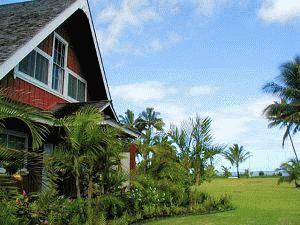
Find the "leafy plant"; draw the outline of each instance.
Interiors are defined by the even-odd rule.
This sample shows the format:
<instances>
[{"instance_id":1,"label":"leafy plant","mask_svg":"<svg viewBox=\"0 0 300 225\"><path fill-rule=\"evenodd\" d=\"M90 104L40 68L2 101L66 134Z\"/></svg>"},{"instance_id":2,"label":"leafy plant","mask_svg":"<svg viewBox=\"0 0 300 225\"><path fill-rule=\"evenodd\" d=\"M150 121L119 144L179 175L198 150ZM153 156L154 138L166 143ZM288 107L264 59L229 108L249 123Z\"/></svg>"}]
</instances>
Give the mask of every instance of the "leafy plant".
<instances>
[{"instance_id":1,"label":"leafy plant","mask_svg":"<svg viewBox=\"0 0 300 225\"><path fill-rule=\"evenodd\" d=\"M250 152L246 151L243 146L240 146L236 144L234 144L232 148L231 146L227 151L226 150L223 154L226 160L227 159L232 165L236 166L237 171L237 175L239 179L240 177L239 168L240 164L247 160L251 156Z\"/></svg>"},{"instance_id":2,"label":"leafy plant","mask_svg":"<svg viewBox=\"0 0 300 225\"><path fill-rule=\"evenodd\" d=\"M292 159L287 162L282 164L281 167L281 168L284 172L288 174L288 176L281 176L278 181L278 185L279 184L283 182L287 182L290 183L294 182L295 186L295 187L300 188L300 165L296 159Z\"/></svg>"}]
</instances>

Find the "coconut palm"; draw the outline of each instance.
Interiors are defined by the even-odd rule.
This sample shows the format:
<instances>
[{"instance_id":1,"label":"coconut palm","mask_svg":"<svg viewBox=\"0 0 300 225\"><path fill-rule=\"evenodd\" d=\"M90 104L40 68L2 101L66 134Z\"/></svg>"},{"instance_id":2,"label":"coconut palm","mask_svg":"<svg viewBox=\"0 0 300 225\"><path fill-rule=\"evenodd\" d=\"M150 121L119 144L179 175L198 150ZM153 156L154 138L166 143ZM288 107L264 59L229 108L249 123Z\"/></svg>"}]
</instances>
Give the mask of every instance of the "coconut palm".
<instances>
[{"instance_id":1,"label":"coconut palm","mask_svg":"<svg viewBox=\"0 0 300 225\"><path fill-rule=\"evenodd\" d=\"M136 124L136 121L134 112L128 109L125 113L124 117L123 115L118 116L120 117L120 122L124 125L129 128L135 128Z\"/></svg>"},{"instance_id":2,"label":"coconut palm","mask_svg":"<svg viewBox=\"0 0 300 225\"><path fill-rule=\"evenodd\" d=\"M146 110L141 113L138 118L136 122L136 127L137 127L139 131L149 131L155 129L159 131L162 131L163 129L164 123L161 117L159 119L160 113L155 111L154 108L146 108Z\"/></svg>"},{"instance_id":3,"label":"coconut palm","mask_svg":"<svg viewBox=\"0 0 300 225\"><path fill-rule=\"evenodd\" d=\"M282 170L289 175L287 176L281 176L278 181L278 185L279 184L283 182L287 182L290 183L294 182L295 186L298 188L300 188L300 165L296 159L291 159L291 160L287 162L282 164L280 168Z\"/></svg>"},{"instance_id":4,"label":"coconut palm","mask_svg":"<svg viewBox=\"0 0 300 225\"><path fill-rule=\"evenodd\" d=\"M281 72L279 76L277 77L275 82L270 82L266 84L263 88L265 92L273 94L281 99L280 101L276 101L268 106L264 111L266 116L270 122L270 127L278 126L281 128L285 128L285 133L283 137L283 146L286 139L289 138L291 142L295 156L296 160L299 162L297 154L292 139L291 134L295 134L299 130L300 118L300 61L300 57L296 57L293 61L288 62L284 64L280 68Z\"/></svg>"},{"instance_id":5,"label":"coconut palm","mask_svg":"<svg viewBox=\"0 0 300 225\"><path fill-rule=\"evenodd\" d=\"M217 145L213 146L207 150L205 154L206 154L206 158L208 158L210 163L210 166L213 167L214 161L216 156L217 156L223 153L223 152L225 148L225 147L220 145Z\"/></svg>"},{"instance_id":6,"label":"coconut palm","mask_svg":"<svg viewBox=\"0 0 300 225\"><path fill-rule=\"evenodd\" d=\"M239 168L240 164L247 160L251 156L250 152L246 151L243 146L239 146L238 144L234 144L233 147L229 147L229 149L223 153L224 157L231 163L231 165L235 166L237 170L237 175L239 179L240 177Z\"/></svg>"}]
</instances>

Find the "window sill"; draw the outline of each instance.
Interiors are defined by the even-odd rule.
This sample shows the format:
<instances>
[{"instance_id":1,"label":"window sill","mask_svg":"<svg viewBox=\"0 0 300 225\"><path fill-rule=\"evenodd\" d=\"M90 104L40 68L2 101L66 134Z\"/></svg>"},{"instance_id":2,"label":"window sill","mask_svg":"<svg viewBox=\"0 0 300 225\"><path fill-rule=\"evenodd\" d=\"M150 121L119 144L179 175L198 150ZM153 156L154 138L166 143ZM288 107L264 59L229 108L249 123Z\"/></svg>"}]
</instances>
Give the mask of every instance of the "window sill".
<instances>
[{"instance_id":1,"label":"window sill","mask_svg":"<svg viewBox=\"0 0 300 225\"><path fill-rule=\"evenodd\" d=\"M47 92L56 96L66 101L71 103L75 103L78 102L78 101L64 95L54 90L47 85L27 75L25 75L16 70L15 71L15 78L18 78L31 84L46 91Z\"/></svg>"}]
</instances>

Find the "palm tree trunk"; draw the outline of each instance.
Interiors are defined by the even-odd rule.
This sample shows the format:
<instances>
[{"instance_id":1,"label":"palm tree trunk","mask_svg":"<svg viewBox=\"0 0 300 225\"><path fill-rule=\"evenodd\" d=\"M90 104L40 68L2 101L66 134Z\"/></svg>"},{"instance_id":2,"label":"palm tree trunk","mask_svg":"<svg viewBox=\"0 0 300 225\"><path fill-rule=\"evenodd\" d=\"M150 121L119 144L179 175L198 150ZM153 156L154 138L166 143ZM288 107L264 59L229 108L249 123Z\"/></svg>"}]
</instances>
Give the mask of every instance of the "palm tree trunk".
<instances>
[{"instance_id":1,"label":"palm tree trunk","mask_svg":"<svg viewBox=\"0 0 300 225\"><path fill-rule=\"evenodd\" d=\"M299 161L297 153L295 149L295 147L291 136L289 131L288 130L288 135L291 142L292 146L295 156L295 157L297 161L298 164L299 162Z\"/></svg>"},{"instance_id":2,"label":"palm tree trunk","mask_svg":"<svg viewBox=\"0 0 300 225\"><path fill-rule=\"evenodd\" d=\"M91 203L93 188L92 174L89 174L88 177L88 206L91 207Z\"/></svg>"},{"instance_id":3,"label":"palm tree trunk","mask_svg":"<svg viewBox=\"0 0 300 225\"><path fill-rule=\"evenodd\" d=\"M76 184L77 198L77 199L81 199L80 187L79 174L78 170L76 170L76 177L75 175L76 182L75 180Z\"/></svg>"},{"instance_id":4,"label":"palm tree trunk","mask_svg":"<svg viewBox=\"0 0 300 225\"><path fill-rule=\"evenodd\" d=\"M239 169L239 164L236 165L237 171L237 177L240 178Z\"/></svg>"},{"instance_id":5,"label":"palm tree trunk","mask_svg":"<svg viewBox=\"0 0 300 225\"><path fill-rule=\"evenodd\" d=\"M196 186L199 186L200 184L200 172L199 170L196 174L195 183Z\"/></svg>"}]
</instances>

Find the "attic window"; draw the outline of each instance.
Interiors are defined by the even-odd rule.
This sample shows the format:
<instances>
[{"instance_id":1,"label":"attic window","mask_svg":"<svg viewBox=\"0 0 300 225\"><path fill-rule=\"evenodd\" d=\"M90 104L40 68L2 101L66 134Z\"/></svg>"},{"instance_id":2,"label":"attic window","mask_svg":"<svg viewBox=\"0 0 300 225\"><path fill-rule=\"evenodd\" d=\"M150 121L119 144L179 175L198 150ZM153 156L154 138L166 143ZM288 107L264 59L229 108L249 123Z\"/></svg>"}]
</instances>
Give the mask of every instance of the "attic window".
<instances>
[{"instance_id":1,"label":"attic window","mask_svg":"<svg viewBox=\"0 0 300 225\"><path fill-rule=\"evenodd\" d=\"M83 102L86 101L86 82L78 77L72 76L74 75L69 74L68 83L68 96L79 101L79 102Z\"/></svg>"},{"instance_id":2,"label":"attic window","mask_svg":"<svg viewBox=\"0 0 300 225\"><path fill-rule=\"evenodd\" d=\"M29 76L34 78L39 81L45 84L48 84L48 76L49 60L36 51L34 50L26 56L19 64L19 71Z\"/></svg>"},{"instance_id":3,"label":"attic window","mask_svg":"<svg viewBox=\"0 0 300 225\"><path fill-rule=\"evenodd\" d=\"M53 69L52 84L52 88L62 94L63 93L63 89L64 83L63 85L65 71L66 45L64 42L56 37L55 38L54 42L54 46L53 57L54 55L53 62Z\"/></svg>"}]
</instances>

